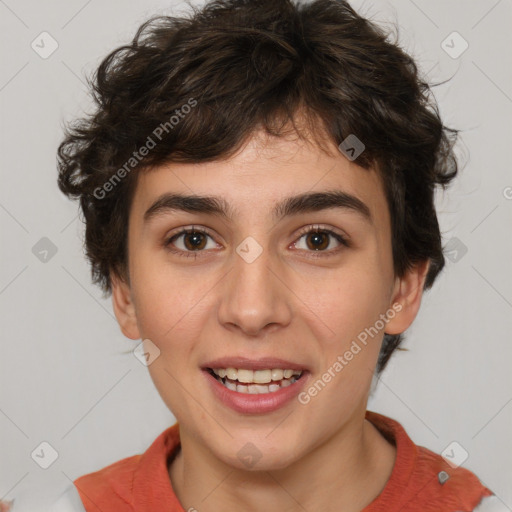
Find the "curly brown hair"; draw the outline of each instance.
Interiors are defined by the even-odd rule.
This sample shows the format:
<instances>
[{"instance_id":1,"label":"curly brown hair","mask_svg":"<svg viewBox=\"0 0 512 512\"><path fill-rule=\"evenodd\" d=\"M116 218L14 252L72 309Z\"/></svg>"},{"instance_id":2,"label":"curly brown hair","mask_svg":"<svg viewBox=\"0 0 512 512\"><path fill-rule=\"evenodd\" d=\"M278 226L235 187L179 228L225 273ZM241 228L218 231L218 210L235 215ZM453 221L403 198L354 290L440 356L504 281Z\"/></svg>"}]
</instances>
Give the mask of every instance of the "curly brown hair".
<instances>
[{"instance_id":1,"label":"curly brown hair","mask_svg":"<svg viewBox=\"0 0 512 512\"><path fill-rule=\"evenodd\" d=\"M136 184L137 171L169 162L205 162L230 157L259 128L271 135L282 137L290 122L300 137L305 137L295 122L300 112L320 149L329 141L339 145L348 135L355 134L366 146L355 162L366 170L373 166L381 174L390 211L395 275L401 276L416 263L431 260L424 288L430 288L444 265L441 237L434 204L435 185L445 187L458 172L453 149L458 132L443 125L429 85L421 78L413 58L403 51L383 30L356 13L346 1L320 0L299 4L289 0L214 0L182 17L155 16L141 25L131 43L113 50L102 62L89 83L95 103L95 113L65 125L65 136L58 149L59 187L67 196L79 199L86 225L85 236L86 255L92 267L92 279L108 295L111 291L111 272L127 281L127 239L129 210ZM380 373L404 336L385 334L377 368Z\"/></svg>"}]
</instances>

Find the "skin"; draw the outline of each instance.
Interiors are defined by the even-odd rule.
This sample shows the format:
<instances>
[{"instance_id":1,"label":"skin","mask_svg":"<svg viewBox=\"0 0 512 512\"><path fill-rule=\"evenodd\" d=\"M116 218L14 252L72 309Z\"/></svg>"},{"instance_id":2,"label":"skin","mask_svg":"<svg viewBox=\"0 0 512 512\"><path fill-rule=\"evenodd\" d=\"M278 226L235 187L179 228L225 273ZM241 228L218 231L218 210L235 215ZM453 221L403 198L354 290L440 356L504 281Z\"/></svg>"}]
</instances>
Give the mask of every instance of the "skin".
<instances>
[{"instance_id":1,"label":"skin","mask_svg":"<svg viewBox=\"0 0 512 512\"><path fill-rule=\"evenodd\" d=\"M149 339L160 349L160 356L148 367L155 386L180 425L181 449L168 469L173 488L186 511L190 506L202 511L360 511L382 491L391 473L396 451L364 417L372 378L384 332L395 334L405 331L418 313L428 262L421 263L399 279L393 272L390 219L381 179L375 170L366 170L345 158L334 145L330 155L300 138L270 138L257 131L236 155L226 160L197 164L168 164L139 175L129 219L129 280L112 275L114 310L123 333L131 339ZM206 361L219 357L237 355L251 358L278 357L310 367L309 383L315 382L350 346L360 333L395 304L400 304L402 310L305 406L294 400L274 412L256 415L237 413L216 400L200 368ZM351 209L329 209L290 216L276 222L270 215L272 207L286 196L339 189L356 196L370 208L372 223ZM163 192L222 196L238 213L230 220L209 214L167 211L144 224L143 214ZM178 230L192 225L210 230L205 248L188 258L170 252L164 243ZM329 236L322 253L311 244L311 235L300 235L299 230L319 224L350 239L348 248ZM234 250L249 235L264 249L256 260L248 264ZM262 453L259 462L249 470L236 454L249 441ZM183 235L171 247L178 251L187 249Z\"/></svg>"}]
</instances>

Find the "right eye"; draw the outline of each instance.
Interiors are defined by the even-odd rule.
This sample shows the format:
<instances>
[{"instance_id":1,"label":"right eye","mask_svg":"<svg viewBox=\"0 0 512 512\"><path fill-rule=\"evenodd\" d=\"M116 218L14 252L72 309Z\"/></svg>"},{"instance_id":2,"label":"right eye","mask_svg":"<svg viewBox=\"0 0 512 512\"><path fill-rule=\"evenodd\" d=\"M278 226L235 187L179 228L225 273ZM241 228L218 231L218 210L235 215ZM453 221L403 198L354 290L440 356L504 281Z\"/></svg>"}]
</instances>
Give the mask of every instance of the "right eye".
<instances>
[{"instance_id":1,"label":"right eye","mask_svg":"<svg viewBox=\"0 0 512 512\"><path fill-rule=\"evenodd\" d=\"M194 227L185 228L167 238L164 245L172 252L181 256L190 257L193 255L186 253L194 253L201 252L205 249L213 249L217 247L217 245L207 231L203 229ZM208 248L208 237L211 241L211 246Z\"/></svg>"}]
</instances>

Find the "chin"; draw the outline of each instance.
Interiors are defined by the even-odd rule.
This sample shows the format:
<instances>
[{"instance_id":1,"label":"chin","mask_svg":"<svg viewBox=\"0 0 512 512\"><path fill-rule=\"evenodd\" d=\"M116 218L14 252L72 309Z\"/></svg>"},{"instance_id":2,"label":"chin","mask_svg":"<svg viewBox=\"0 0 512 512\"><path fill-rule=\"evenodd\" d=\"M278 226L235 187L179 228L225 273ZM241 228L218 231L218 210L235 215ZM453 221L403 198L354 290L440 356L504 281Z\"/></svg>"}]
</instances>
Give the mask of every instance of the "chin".
<instances>
[{"instance_id":1,"label":"chin","mask_svg":"<svg viewBox=\"0 0 512 512\"><path fill-rule=\"evenodd\" d=\"M257 439L244 437L245 438L233 440L219 452L216 450L211 450L215 455L226 464L238 470L247 471L271 471L284 469L291 465L298 459L297 448L296 446L280 444L276 445L258 441ZM238 447L233 451L233 446Z\"/></svg>"}]
</instances>

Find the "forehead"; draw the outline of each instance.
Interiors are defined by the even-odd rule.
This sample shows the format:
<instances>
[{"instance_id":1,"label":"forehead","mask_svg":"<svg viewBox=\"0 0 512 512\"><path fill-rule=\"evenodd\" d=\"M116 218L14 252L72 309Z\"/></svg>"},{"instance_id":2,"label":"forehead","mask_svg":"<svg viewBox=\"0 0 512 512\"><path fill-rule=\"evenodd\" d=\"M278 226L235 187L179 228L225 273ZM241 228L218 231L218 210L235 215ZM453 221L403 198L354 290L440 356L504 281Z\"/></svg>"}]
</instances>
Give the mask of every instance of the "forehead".
<instances>
[{"instance_id":1,"label":"forehead","mask_svg":"<svg viewBox=\"0 0 512 512\"><path fill-rule=\"evenodd\" d=\"M233 156L220 160L198 163L169 163L139 173L130 213L137 218L141 218L157 199L170 192L188 196L204 196L220 198L227 215L233 220L264 215L275 217L279 206L283 204L283 199L315 192L338 191L357 199L368 208L372 218L386 218L388 208L380 175L373 169L365 169L350 161L333 144L328 153L307 140L287 137L271 137L256 131Z\"/></svg>"}]
</instances>

